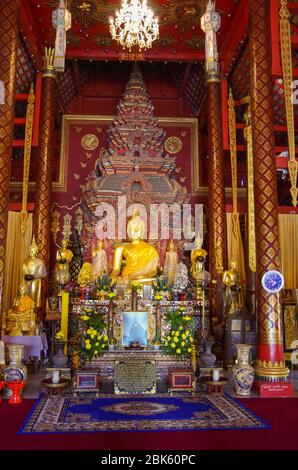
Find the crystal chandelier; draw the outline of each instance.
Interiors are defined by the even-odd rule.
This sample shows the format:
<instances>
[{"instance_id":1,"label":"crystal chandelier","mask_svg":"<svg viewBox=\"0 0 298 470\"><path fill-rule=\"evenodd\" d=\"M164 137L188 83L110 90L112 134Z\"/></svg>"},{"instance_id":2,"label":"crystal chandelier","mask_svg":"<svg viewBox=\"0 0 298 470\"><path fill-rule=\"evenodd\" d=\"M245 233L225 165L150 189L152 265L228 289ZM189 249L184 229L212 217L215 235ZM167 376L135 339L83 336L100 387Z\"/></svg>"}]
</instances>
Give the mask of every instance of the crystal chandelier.
<instances>
[{"instance_id":1,"label":"crystal chandelier","mask_svg":"<svg viewBox=\"0 0 298 470\"><path fill-rule=\"evenodd\" d=\"M143 49L147 49L152 47L152 42L158 38L159 34L159 29L158 18L153 16L154 14L152 10L147 5L147 0L123 0L120 11L116 11L116 18L110 18L110 32L112 36L124 49L128 48L130 52L133 46L138 46L140 51Z\"/></svg>"}]
</instances>

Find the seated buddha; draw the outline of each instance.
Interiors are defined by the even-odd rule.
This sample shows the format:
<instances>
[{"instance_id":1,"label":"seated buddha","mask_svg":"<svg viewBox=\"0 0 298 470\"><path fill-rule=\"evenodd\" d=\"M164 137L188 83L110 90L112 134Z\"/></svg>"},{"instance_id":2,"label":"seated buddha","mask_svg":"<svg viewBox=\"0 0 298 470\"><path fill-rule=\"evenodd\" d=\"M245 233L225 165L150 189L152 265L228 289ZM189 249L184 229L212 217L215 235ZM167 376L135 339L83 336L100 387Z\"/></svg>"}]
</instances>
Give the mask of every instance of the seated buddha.
<instances>
[{"instance_id":1,"label":"seated buddha","mask_svg":"<svg viewBox=\"0 0 298 470\"><path fill-rule=\"evenodd\" d=\"M14 305L8 312L6 318L6 329L11 336L15 336L22 335L23 332L29 332L29 334L34 334L35 330L36 317L34 311L35 305L34 300L30 297L29 292L29 288L26 282L23 282L19 287L19 292L17 297L14 301Z\"/></svg>"},{"instance_id":2,"label":"seated buddha","mask_svg":"<svg viewBox=\"0 0 298 470\"><path fill-rule=\"evenodd\" d=\"M155 247L152 246L142 240L145 230L145 222L141 219L137 210L135 210L134 215L127 225L127 233L131 243L127 244L122 244L116 248L113 261L112 284L116 283L118 279L125 279L131 281L136 280L142 283L149 283L155 280L159 263L159 255ZM121 272L122 262L125 261L125 266Z\"/></svg>"}]
</instances>

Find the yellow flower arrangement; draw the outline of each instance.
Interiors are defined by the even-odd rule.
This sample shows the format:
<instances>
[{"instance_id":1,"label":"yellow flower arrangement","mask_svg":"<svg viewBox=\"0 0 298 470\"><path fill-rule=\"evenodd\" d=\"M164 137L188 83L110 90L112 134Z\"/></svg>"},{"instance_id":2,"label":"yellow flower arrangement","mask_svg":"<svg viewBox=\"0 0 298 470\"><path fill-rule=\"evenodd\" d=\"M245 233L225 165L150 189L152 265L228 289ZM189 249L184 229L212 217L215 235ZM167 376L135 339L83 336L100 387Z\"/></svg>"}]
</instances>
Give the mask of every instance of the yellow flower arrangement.
<instances>
[{"instance_id":1,"label":"yellow flower arrangement","mask_svg":"<svg viewBox=\"0 0 298 470\"><path fill-rule=\"evenodd\" d=\"M134 280L134 281L131 282L131 288L137 290L141 288L142 286L140 282Z\"/></svg>"},{"instance_id":2,"label":"yellow flower arrangement","mask_svg":"<svg viewBox=\"0 0 298 470\"><path fill-rule=\"evenodd\" d=\"M59 330L55 335L55 340L58 342L64 342L65 340L65 335L63 331L61 330Z\"/></svg>"},{"instance_id":3,"label":"yellow flower arrangement","mask_svg":"<svg viewBox=\"0 0 298 470\"><path fill-rule=\"evenodd\" d=\"M194 340L193 336L194 326L193 318L188 315L182 315L186 308L182 307L178 309L174 308L170 309L166 314L165 320L169 327L168 333L165 339L164 344L164 352L167 354L174 355L180 357L187 354L191 354L192 349L191 347Z\"/></svg>"},{"instance_id":4,"label":"yellow flower arrangement","mask_svg":"<svg viewBox=\"0 0 298 470\"><path fill-rule=\"evenodd\" d=\"M103 351L107 349L108 345L108 337L105 333L105 324L102 318L101 314L91 308L86 308L83 312L80 317L83 321L86 327L85 332L85 336L83 342L81 346L80 353L85 359L91 360L93 356L96 357L100 355Z\"/></svg>"}]
</instances>

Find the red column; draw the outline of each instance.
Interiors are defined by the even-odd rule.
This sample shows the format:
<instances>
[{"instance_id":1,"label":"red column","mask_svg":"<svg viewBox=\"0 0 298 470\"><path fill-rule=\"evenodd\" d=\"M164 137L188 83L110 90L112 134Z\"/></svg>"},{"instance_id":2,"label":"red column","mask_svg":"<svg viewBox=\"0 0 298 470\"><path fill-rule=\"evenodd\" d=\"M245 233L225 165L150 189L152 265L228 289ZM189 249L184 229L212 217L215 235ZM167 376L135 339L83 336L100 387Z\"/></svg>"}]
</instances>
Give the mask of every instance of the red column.
<instances>
[{"instance_id":1,"label":"red column","mask_svg":"<svg viewBox=\"0 0 298 470\"><path fill-rule=\"evenodd\" d=\"M222 287L222 275L226 261L226 231L225 208L224 162L222 125L221 114L221 81L220 76L213 75L207 78L208 98L208 154L209 158L208 169L209 191L209 239L210 263L209 268L212 279L217 280L217 291L218 295L211 295L211 305L213 312L216 312L219 319L223 316L223 290L219 289Z\"/></svg>"},{"instance_id":2,"label":"red column","mask_svg":"<svg viewBox=\"0 0 298 470\"><path fill-rule=\"evenodd\" d=\"M42 89L40 119L39 148L39 157L37 170L35 200L34 221L34 232L35 238L39 251L39 257L43 260L48 272L49 270L50 244L51 210L52 169L54 141L54 129L57 101L57 90L56 73L53 64L54 56L52 50L45 50L44 65L42 79ZM42 296L44 301L47 294L47 282L43 283Z\"/></svg>"},{"instance_id":3,"label":"red column","mask_svg":"<svg viewBox=\"0 0 298 470\"><path fill-rule=\"evenodd\" d=\"M10 177L14 114L16 62L18 43L18 13L20 4L20 0L0 0L0 80L4 81L5 93L5 104L0 104L0 312L1 308L4 282L5 256L6 248L7 227Z\"/></svg>"},{"instance_id":4,"label":"red column","mask_svg":"<svg viewBox=\"0 0 298 470\"><path fill-rule=\"evenodd\" d=\"M251 103L255 181L255 202L258 292L257 296L258 334L258 353L256 371L257 377L269 381L285 380L288 374L288 370L285 366L283 348L282 317L280 294L269 294L262 286L261 281L263 274L269 270L280 270L279 240L278 225L278 211L274 133L273 82L271 64L270 7L270 0L250 0L250 63Z\"/></svg>"}]
</instances>

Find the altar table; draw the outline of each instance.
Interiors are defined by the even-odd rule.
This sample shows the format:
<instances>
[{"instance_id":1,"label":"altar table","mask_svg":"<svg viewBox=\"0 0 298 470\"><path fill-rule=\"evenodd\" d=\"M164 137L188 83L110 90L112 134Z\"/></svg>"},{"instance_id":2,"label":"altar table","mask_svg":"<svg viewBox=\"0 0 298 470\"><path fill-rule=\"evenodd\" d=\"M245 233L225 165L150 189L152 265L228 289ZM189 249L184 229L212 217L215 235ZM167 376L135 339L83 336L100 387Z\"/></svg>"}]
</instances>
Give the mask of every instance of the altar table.
<instances>
[{"instance_id":1,"label":"altar table","mask_svg":"<svg viewBox=\"0 0 298 470\"><path fill-rule=\"evenodd\" d=\"M45 333L40 334L42 335L30 336L12 336L6 335L1 338L5 345L10 344L23 344L24 346L23 357L34 357L40 360L41 356L41 352L43 351L46 357L48 347L47 340Z\"/></svg>"}]
</instances>

